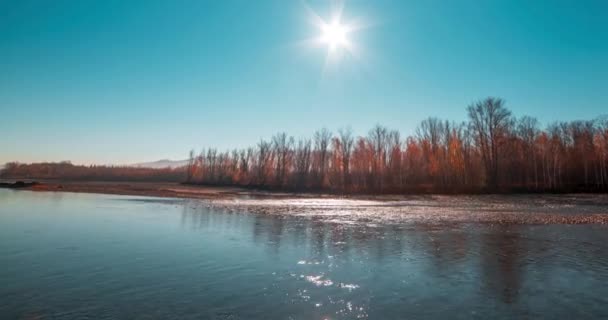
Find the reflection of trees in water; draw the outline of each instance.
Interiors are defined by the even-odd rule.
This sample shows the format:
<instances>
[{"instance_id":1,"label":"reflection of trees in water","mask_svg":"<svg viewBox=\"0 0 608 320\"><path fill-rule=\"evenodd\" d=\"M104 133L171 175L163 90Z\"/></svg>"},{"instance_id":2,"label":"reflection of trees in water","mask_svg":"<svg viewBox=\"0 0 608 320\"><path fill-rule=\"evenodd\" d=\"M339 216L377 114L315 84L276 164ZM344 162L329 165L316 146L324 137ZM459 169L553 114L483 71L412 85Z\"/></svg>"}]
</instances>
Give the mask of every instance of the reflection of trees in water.
<instances>
[{"instance_id":1,"label":"reflection of trees in water","mask_svg":"<svg viewBox=\"0 0 608 320\"><path fill-rule=\"evenodd\" d=\"M193 229L198 229L208 224L209 215L203 214L202 207L197 205L196 203L190 202L186 202L182 207L182 212L180 222L183 228L189 227ZM204 219L205 221L201 221Z\"/></svg>"},{"instance_id":2,"label":"reflection of trees in water","mask_svg":"<svg viewBox=\"0 0 608 320\"><path fill-rule=\"evenodd\" d=\"M182 211L180 219L180 223L183 228L188 228L194 230L210 230L219 231L224 229L231 230L229 229L243 228L243 223L249 223L241 218L246 215L226 208L211 208L196 201L190 201L183 204Z\"/></svg>"},{"instance_id":3,"label":"reflection of trees in water","mask_svg":"<svg viewBox=\"0 0 608 320\"><path fill-rule=\"evenodd\" d=\"M521 235L517 229L511 226L500 225L483 233L481 237L480 259L481 267L482 284L490 293L501 297L504 303L510 304L515 303L520 292L524 269L522 263L525 258L526 248L525 243L522 239Z\"/></svg>"},{"instance_id":4,"label":"reflection of trees in water","mask_svg":"<svg viewBox=\"0 0 608 320\"><path fill-rule=\"evenodd\" d=\"M326 224L322 220L313 218L309 224L310 228L309 228L311 236L310 237L310 247L312 251L311 255L317 259L321 258L325 256L325 249L326 245L325 240L326 229L325 231Z\"/></svg>"},{"instance_id":5,"label":"reflection of trees in water","mask_svg":"<svg viewBox=\"0 0 608 320\"><path fill-rule=\"evenodd\" d=\"M290 224L290 228L288 231L289 235L288 236L291 241L290 240L291 245L296 246L298 246L304 243L306 243L307 235L307 228L306 224L302 221L294 220L294 222Z\"/></svg>"},{"instance_id":6,"label":"reflection of trees in water","mask_svg":"<svg viewBox=\"0 0 608 320\"><path fill-rule=\"evenodd\" d=\"M284 229L285 226L283 217L275 217L274 219L270 219L269 224L268 240L267 242L269 246L277 253L280 247L281 247L281 243Z\"/></svg>"},{"instance_id":7,"label":"reflection of trees in water","mask_svg":"<svg viewBox=\"0 0 608 320\"><path fill-rule=\"evenodd\" d=\"M454 225L444 225L416 224L415 227L418 232L416 236L420 237L419 242L422 246L424 251L429 255L433 257L433 263L438 272L449 273L453 268L455 263L464 262L468 256L471 246L466 230Z\"/></svg>"},{"instance_id":8,"label":"reflection of trees in water","mask_svg":"<svg viewBox=\"0 0 608 320\"><path fill-rule=\"evenodd\" d=\"M555 248L563 244L546 241L531 241L530 236L534 234L533 227L500 225L496 226L437 225L421 224L372 226L363 224L355 225L329 222L323 217L307 217L252 214L244 214L229 210L213 209L193 202L184 204L181 219L183 228L207 231L230 231L241 234L249 230L254 243L269 248L268 253L279 255L279 249L306 248L307 256L301 259L322 261L333 255L332 261L343 265L358 262L353 259L378 263L401 261L404 267L411 262L423 267L421 277L427 277L434 281L466 281L473 289L480 288L482 293L508 304L517 303L526 279L526 269L533 268L544 272L531 274L535 282L550 281L555 264L564 262L557 253L563 254L563 247ZM585 246L582 252L576 256L578 263L597 263L597 254L606 254L607 247ZM576 232L570 234L577 237Z\"/></svg>"}]
</instances>

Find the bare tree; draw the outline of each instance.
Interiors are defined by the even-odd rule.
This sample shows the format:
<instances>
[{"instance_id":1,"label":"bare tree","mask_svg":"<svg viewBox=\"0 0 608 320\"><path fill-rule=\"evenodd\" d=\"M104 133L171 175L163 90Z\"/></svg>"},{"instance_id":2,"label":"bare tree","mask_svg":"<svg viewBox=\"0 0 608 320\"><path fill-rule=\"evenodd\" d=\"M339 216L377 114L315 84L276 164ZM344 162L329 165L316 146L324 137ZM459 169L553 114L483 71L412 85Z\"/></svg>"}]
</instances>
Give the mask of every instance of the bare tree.
<instances>
[{"instance_id":1,"label":"bare tree","mask_svg":"<svg viewBox=\"0 0 608 320\"><path fill-rule=\"evenodd\" d=\"M331 132L327 128L323 128L320 130L316 131L314 135L315 149L315 153L317 161L316 168L317 166L317 174L318 178L317 183L319 187L323 187L325 182L325 178L327 170L328 154L329 150L328 150L332 136Z\"/></svg>"},{"instance_id":2,"label":"bare tree","mask_svg":"<svg viewBox=\"0 0 608 320\"><path fill-rule=\"evenodd\" d=\"M539 135L539 124L537 119L527 116L523 116L518 122L517 129L517 133L523 144L523 152L527 160L528 164L524 169L526 176L526 183L531 171L533 172L534 180L534 188L538 190L538 177L537 154L535 143Z\"/></svg>"},{"instance_id":3,"label":"bare tree","mask_svg":"<svg viewBox=\"0 0 608 320\"><path fill-rule=\"evenodd\" d=\"M421 168L424 174L428 175L430 179L437 183L441 182L441 156L442 156L440 148L442 140L444 128L443 127L443 123L440 119L433 117L429 117L421 122L416 131L416 135L420 144L424 161Z\"/></svg>"},{"instance_id":4,"label":"bare tree","mask_svg":"<svg viewBox=\"0 0 608 320\"><path fill-rule=\"evenodd\" d=\"M400 133L396 130L391 130L387 136L387 158L388 156L386 167L387 165L388 173L387 182L390 182L393 188L400 188L403 186L402 157L401 142Z\"/></svg>"},{"instance_id":5,"label":"bare tree","mask_svg":"<svg viewBox=\"0 0 608 320\"><path fill-rule=\"evenodd\" d=\"M296 175L295 184L296 189L300 189L306 187L309 176L310 169L311 165L311 141L307 139L299 139L297 145L295 153L295 171Z\"/></svg>"},{"instance_id":6,"label":"bare tree","mask_svg":"<svg viewBox=\"0 0 608 320\"><path fill-rule=\"evenodd\" d=\"M256 178L257 182L260 186L265 186L267 181L267 174L268 168L271 164L270 161L272 156L271 153L271 143L261 140L258 144L257 170Z\"/></svg>"},{"instance_id":7,"label":"bare tree","mask_svg":"<svg viewBox=\"0 0 608 320\"><path fill-rule=\"evenodd\" d=\"M276 182L278 186L283 186L286 178L287 168L289 161L290 154L293 143L293 137L287 137L287 134L283 132L275 135L272 140L277 162L276 164L275 173Z\"/></svg>"},{"instance_id":8,"label":"bare tree","mask_svg":"<svg viewBox=\"0 0 608 320\"><path fill-rule=\"evenodd\" d=\"M504 100L492 97L488 97L469 106L467 109L470 121L476 137L477 142L481 152L483 162L485 167L486 179L486 185L493 188L497 186L498 182L500 147L501 141L505 135L508 127L511 112L504 107Z\"/></svg>"},{"instance_id":9,"label":"bare tree","mask_svg":"<svg viewBox=\"0 0 608 320\"><path fill-rule=\"evenodd\" d=\"M370 143L372 147L373 153L373 160L372 173L374 177L375 183L375 187L382 191L383 189L383 180L384 168L386 164L386 146L388 138L388 132L387 128L378 124L372 129L371 129L368 135Z\"/></svg>"},{"instance_id":10,"label":"bare tree","mask_svg":"<svg viewBox=\"0 0 608 320\"><path fill-rule=\"evenodd\" d=\"M188 183L192 182L192 178L194 173L195 165L195 152L193 149L189 152L189 156L186 171L186 182Z\"/></svg>"},{"instance_id":11,"label":"bare tree","mask_svg":"<svg viewBox=\"0 0 608 320\"><path fill-rule=\"evenodd\" d=\"M350 184L350 163L354 142L351 128L347 127L346 129L340 129L339 132L340 145L341 149L340 151L342 159L342 185L345 190Z\"/></svg>"}]
</instances>

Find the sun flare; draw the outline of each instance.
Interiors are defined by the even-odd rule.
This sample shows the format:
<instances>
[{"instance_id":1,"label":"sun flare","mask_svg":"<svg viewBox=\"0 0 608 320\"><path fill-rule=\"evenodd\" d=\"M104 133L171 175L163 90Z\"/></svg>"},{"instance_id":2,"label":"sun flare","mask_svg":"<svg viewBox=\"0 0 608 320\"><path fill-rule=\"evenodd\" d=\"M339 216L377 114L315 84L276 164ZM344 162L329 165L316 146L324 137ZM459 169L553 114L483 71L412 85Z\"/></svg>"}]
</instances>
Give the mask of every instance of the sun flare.
<instances>
[{"instance_id":1,"label":"sun flare","mask_svg":"<svg viewBox=\"0 0 608 320\"><path fill-rule=\"evenodd\" d=\"M330 51L333 51L340 48L348 45L347 32L347 28L343 25L338 22L334 22L330 24L326 24L322 26L321 42L326 43Z\"/></svg>"},{"instance_id":2,"label":"sun flare","mask_svg":"<svg viewBox=\"0 0 608 320\"><path fill-rule=\"evenodd\" d=\"M344 1L335 0L329 13L326 17L322 17L318 14L304 1L308 21L314 28L315 33L313 37L304 40L300 42L310 48L321 49L326 51L325 61L323 67L323 74L329 68L335 67L339 65L341 61L349 60L361 62L363 55L363 48L356 42L361 39L355 39L358 32L369 27L369 21L360 17L354 17L345 14Z\"/></svg>"}]
</instances>

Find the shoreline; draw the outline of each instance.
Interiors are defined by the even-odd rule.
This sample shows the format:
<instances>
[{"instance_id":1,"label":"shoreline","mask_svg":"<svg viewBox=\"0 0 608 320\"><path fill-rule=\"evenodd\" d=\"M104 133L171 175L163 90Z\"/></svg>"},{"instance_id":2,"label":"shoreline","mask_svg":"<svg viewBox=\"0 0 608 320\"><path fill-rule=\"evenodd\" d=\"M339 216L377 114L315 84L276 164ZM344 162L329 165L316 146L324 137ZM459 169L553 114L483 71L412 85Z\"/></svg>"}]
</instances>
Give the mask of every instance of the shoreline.
<instances>
[{"instance_id":1,"label":"shoreline","mask_svg":"<svg viewBox=\"0 0 608 320\"><path fill-rule=\"evenodd\" d=\"M62 192L140 196L167 198L193 199L208 200L246 198L247 199L295 199L318 198L364 200L398 200L409 195L379 195L343 194L279 191L227 186L211 186L188 184L176 182L150 182L128 181L85 181L63 180L13 179L0 179L0 189L21 190L40 192ZM26 186L13 186L22 181ZM431 194L411 195L412 196L432 196Z\"/></svg>"},{"instance_id":2,"label":"shoreline","mask_svg":"<svg viewBox=\"0 0 608 320\"><path fill-rule=\"evenodd\" d=\"M171 182L145 182L123 181L61 181L37 180L35 184L29 184L23 187L12 187L8 182L2 187L14 190L25 190L39 192L63 192L105 194L156 197L166 198L207 199L229 198L241 196L270 196L268 193L236 188L224 187L204 187L183 185L179 183ZM280 196L282 195L273 193L272 197Z\"/></svg>"},{"instance_id":3,"label":"shoreline","mask_svg":"<svg viewBox=\"0 0 608 320\"><path fill-rule=\"evenodd\" d=\"M39 181L39 183L13 189L40 192L65 192L120 195L202 200L206 206L234 212L246 212L275 215L311 216L336 222L352 223L353 219L362 223L386 223L397 224L420 223L440 224L453 223L475 223L509 225L582 224L608 225L608 194L496 194L466 195L442 195L438 194L379 196L315 194L307 193L296 194L228 187L195 186L168 182L46 181Z\"/></svg>"},{"instance_id":4,"label":"shoreline","mask_svg":"<svg viewBox=\"0 0 608 320\"><path fill-rule=\"evenodd\" d=\"M485 191L468 191L458 192L424 191L405 193L380 193L376 194L360 193L343 193L327 191L301 191L261 189L251 187L203 185L178 182L155 182L133 181L74 180L16 179L0 179L0 188L17 189L35 191L64 192L110 194L123 195L139 195L143 196L206 199L211 199L231 197L282 198L328 198L372 200L398 200L416 197L451 196L458 197L509 196L567 196L571 195L608 197L608 192L588 192L514 191L510 192L502 191L491 192Z\"/></svg>"},{"instance_id":5,"label":"shoreline","mask_svg":"<svg viewBox=\"0 0 608 320\"><path fill-rule=\"evenodd\" d=\"M61 192L139 196L188 199L217 200L251 199L262 200L293 199L337 199L386 202L405 201L415 199L430 199L439 197L452 198L505 198L526 197L551 198L558 199L564 197L593 197L606 199L606 210L608 214L608 193L558 193L536 192L501 193L429 193L385 194L346 194L323 192L305 192L283 191L238 187L239 186L215 186L179 183L180 182L151 182L129 181L82 181L68 180L0 179L0 189L21 190L40 192Z\"/></svg>"}]
</instances>

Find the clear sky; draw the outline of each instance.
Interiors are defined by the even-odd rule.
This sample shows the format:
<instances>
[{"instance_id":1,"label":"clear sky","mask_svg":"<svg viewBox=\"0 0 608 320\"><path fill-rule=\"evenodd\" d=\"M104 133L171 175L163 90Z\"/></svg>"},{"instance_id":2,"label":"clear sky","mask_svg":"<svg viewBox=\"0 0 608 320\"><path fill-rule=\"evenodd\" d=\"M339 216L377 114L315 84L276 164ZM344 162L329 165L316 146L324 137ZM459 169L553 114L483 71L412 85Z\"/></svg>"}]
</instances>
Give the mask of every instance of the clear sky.
<instances>
[{"instance_id":1,"label":"clear sky","mask_svg":"<svg viewBox=\"0 0 608 320\"><path fill-rule=\"evenodd\" d=\"M155 1L151 0L107 1L0 1L0 163L17 160L22 162L71 160L76 163L112 163L123 164L167 158L183 160L190 149L214 145L222 149L250 145L281 130L296 136L310 136L314 130L326 126L334 131L349 124L357 134L364 134L378 122L409 135L421 119L431 116L464 121L467 104L489 95L503 97L515 115L530 114L545 123L556 120L590 119L608 112L608 1L444 0L346 1L341 22L366 26L348 33L348 40L358 49L352 54L344 53L326 65L327 48L308 45L305 40L319 35L319 29L310 22L309 8L328 21L332 6L327 1Z\"/></svg>"}]
</instances>

